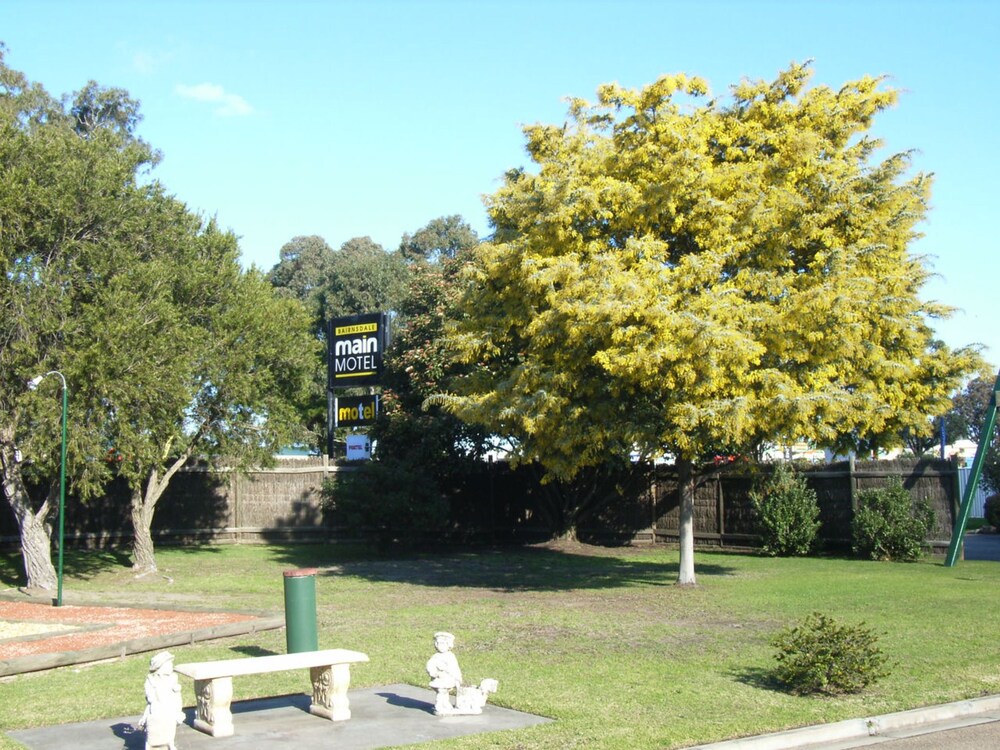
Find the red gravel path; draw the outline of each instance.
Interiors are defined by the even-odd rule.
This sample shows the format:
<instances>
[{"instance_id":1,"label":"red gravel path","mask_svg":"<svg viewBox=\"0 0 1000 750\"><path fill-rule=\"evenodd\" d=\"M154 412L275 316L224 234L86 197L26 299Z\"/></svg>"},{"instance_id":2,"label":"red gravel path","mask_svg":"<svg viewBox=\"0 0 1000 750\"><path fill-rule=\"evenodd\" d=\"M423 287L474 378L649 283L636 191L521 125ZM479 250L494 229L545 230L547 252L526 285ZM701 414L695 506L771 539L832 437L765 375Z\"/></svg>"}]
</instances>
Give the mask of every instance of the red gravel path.
<instances>
[{"instance_id":1,"label":"red gravel path","mask_svg":"<svg viewBox=\"0 0 1000 750\"><path fill-rule=\"evenodd\" d=\"M64 605L60 607L36 603L0 601L0 620L59 623L65 625L80 626L83 630L60 634L56 633L49 637L40 636L0 643L0 660L30 655L79 651L90 648L115 644L136 639L197 630L218 625L258 619L255 615L238 613L190 612L164 610Z\"/></svg>"}]
</instances>

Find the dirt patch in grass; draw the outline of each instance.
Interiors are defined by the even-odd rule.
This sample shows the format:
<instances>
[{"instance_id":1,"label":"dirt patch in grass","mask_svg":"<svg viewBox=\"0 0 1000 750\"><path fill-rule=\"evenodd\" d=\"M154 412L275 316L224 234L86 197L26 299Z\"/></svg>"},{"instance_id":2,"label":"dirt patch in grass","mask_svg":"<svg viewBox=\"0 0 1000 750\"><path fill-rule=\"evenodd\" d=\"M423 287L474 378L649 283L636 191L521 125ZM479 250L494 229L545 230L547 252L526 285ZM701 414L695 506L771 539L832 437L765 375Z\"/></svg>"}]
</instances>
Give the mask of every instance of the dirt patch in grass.
<instances>
[{"instance_id":1,"label":"dirt patch in grass","mask_svg":"<svg viewBox=\"0 0 1000 750\"><path fill-rule=\"evenodd\" d=\"M51 625L71 632L53 632L15 637L0 643L0 660L4 660L39 654L73 652L161 635L199 630L225 624L259 619L257 615L243 613L187 611L65 605L58 607L40 603L0 601L0 620L15 629L18 623L29 623L36 629Z\"/></svg>"}]
</instances>

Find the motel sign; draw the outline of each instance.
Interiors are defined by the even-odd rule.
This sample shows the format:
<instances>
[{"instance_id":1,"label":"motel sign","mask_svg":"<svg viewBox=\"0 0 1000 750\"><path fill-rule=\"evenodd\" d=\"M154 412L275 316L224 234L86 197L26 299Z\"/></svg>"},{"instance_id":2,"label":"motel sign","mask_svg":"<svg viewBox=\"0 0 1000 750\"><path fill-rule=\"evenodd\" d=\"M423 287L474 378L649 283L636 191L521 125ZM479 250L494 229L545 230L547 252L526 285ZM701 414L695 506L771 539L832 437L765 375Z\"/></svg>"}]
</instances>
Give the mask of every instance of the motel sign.
<instances>
[{"instance_id":1,"label":"motel sign","mask_svg":"<svg viewBox=\"0 0 1000 750\"><path fill-rule=\"evenodd\" d=\"M375 385L381 381L384 351L388 342L388 322L385 312L336 318L330 321L328 332L328 385L330 389Z\"/></svg>"},{"instance_id":2,"label":"motel sign","mask_svg":"<svg viewBox=\"0 0 1000 750\"><path fill-rule=\"evenodd\" d=\"M334 432L339 427L359 427L373 424L379 412L379 396L372 393L370 387L380 384L383 368L383 356L389 342L389 319L385 312L348 316L328 321L327 340L328 387L327 392L327 455L334 458ZM339 391L356 387L369 388L369 396L337 396ZM356 452L348 458L362 458L361 452Z\"/></svg>"}]
</instances>

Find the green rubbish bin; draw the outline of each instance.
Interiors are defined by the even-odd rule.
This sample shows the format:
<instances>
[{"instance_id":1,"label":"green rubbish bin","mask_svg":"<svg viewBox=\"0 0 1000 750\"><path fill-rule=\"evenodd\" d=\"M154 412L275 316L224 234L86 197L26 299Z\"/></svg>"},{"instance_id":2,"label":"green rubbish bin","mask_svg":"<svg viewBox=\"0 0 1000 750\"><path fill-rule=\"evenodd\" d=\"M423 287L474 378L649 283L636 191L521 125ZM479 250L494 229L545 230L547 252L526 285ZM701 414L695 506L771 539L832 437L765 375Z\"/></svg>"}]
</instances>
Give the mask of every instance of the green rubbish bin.
<instances>
[{"instance_id":1,"label":"green rubbish bin","mask_svg":"<svg viewBox=\"0 0 1000 750\"><path fill-rule=\"evenodd\" d=\"M291 653L318 650L317 618L316 607L315 579L318 569L312 568L289 570L284 572L284 592L287 652Z\"/></svg>"}]
</instances>

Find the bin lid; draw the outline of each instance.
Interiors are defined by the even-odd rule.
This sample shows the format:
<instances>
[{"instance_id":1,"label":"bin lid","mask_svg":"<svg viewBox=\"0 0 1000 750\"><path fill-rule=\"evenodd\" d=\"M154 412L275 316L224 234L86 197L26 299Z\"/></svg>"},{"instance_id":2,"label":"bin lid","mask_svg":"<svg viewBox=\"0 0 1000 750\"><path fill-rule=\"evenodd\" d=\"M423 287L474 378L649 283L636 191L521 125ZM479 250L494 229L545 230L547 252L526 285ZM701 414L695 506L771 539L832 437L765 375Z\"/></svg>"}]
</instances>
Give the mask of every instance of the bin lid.
<instances>
[{"instance_id":1,"label":"bin lid","mask_svg":"<svg viewBox=\"0 0 1000 750\"><path fill-rule=\"evenodd\" d=\"M320 571L316 568L301 568L303 569L287 570L283 573L284 577L298 577L313 576L315 575Z\"/></svg>"}]
</instances>

